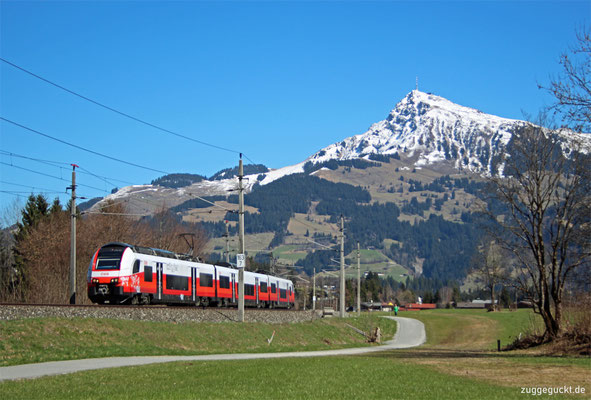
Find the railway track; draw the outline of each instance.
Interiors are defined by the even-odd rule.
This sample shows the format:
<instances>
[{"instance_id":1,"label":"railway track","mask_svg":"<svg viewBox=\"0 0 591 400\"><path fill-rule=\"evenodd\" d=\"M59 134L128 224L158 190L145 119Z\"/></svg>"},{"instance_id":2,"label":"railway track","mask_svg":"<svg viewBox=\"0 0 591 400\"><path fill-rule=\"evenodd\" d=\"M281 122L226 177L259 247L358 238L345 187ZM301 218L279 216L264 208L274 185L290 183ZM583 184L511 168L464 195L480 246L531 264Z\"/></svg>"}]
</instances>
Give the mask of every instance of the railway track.
<instances>
[{"instance_id":1,"label":"railway track","mask_svg":"<svg viewBox=\"0 0 591 400\"><path fill-rule=\"evenodd\" d=\"M49 304L41 303L43 304L31 303L0 303L0 306L29 307L53 307L76 308L82 308L86 307L91 308L100 308L111 309L115 308L120 309L170 309L193 310L197 309L202 310L237 310L236 306L223 307L221 306L205 306L183 305L139 305L117 304L109 305L101 304L103 305L95 304ZM246 311L250 310L254 310L274 312L300 312L298 310L283 308L260 308L253 307L249 308L245 308Z\"/></svg>"},{"instance_id":2,"label":"railway track","mask_svg":"<svg viewBox=\"0 0 591 400\"><path fill-rule=\"evenodd\" d=\"M149 305L87 305L0 303L0 320L11 320L27 318L94 318L99 319L104 318L149 321L182 323L183 322L237 322L237 308L181 306ZM302 322L318 318L313 311L299 311L283 309L270 309L248 308L245 311L245 321L250 322L279 323Z\"/></svg>"}]
</instances>

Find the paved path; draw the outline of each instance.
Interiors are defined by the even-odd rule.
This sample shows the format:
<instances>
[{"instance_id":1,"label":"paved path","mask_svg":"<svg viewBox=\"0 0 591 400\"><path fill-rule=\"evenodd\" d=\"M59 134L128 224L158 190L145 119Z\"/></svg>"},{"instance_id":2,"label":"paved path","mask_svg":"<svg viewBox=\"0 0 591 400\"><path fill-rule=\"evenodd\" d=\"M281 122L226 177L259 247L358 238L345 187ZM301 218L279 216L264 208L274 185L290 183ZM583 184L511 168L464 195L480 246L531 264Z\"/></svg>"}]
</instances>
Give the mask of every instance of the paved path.
<instances>
[{"instance_id":1,"label":"paved path","mask_svg":"<svg viewBox=\"0 0 591 400\"><path fill-rule=\"evenodd\" d=\"M355 355L394 349L399 349L419 346L425 342L426 336L424 325L418 320L400 317L384 317L396 320L398 324L397 332L394 338L381 346L320 351L289 352L244 354L229 354L186 356L151 356L129 357L116 357L60 361L21 365L6 367L0 367L0 381L9 380L35 378L48 375L64 374L87 370L140 365L180 361L209 361L232 360L267 359L291 357L312 357L350 355Z\"/></svg>"}]
</instances>

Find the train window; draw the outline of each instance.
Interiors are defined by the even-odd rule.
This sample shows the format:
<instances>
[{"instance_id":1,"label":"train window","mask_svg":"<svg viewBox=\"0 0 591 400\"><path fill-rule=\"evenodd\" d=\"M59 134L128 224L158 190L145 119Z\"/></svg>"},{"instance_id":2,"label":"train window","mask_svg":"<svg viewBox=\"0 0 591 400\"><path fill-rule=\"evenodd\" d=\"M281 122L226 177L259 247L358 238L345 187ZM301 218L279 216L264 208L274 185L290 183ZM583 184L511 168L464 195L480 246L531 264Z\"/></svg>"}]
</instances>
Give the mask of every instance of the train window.
<instances>
[{"instance_id":1,"label":"train window","mask_svg":"<svg viewBox=\"0 0 591 400\"><path fill-rule=\"evenodd\" d=\"M266 282L261 282L260 285L260 292L263 293L267 293L267 290L268 286Z\"/></svg>"},{"instance_id":2,"label":"train window","mask_svg":"<svg viewBox=\"0 0 591 400\"><path fill-rule=\"evenodd\" d=\"M126 249L126 247L118 246L105 246L99 250L97 263L95 268L98 270L119 269L120 267L120 263L123 253Z\"/></svg>"},{"instance_id":3,"label":"train window","mask_svg":"<svg viewBox=\"0 0 591 400\"><path fill-rule=\"evenodd\" d=\"M211 274L200 273L199 279L200 279L199 285L202 287L213 287L213 275Z\"/></svg>"},{"instance_id":4,"label":"train window","mask_svg":"<svg viewBox=\"0 0 591 400\"><path fill-rule=\"evenodd\" d=\"M173 290L182 290L184 291L188 290L188 277L172 275L166 275L166 289Z\"/></svg>"},{"instance_id":5,"label":"train window","mask_svg":"<svg viewBox=\"0 0 591 400\"><path fill-rule=\"evenodd\" d=\"M255 289L254 285L248 284L246 284L244 285L245 289L245 296L254 296L255 294Z\"/></svg>"},{"instance_id":6,"label":"train window","mask_svg":"<svg viewBox=\"0 0 591 400\"><path fill-rule=\"evenodd\" d=\"M219 279L219 287L223 289L229 289L230 287L230 278L227 276L220 276Z\"/></svg>"},{"instance_id":7,"label":"train window","mask_svg":"<svg viewBox=\"0 0 591 400\"><path fill-rule=\"evenodd\" d=\"M277 284L273 283L271 285L271 293L275 294L276 292L276 285Z\"/></svg>"},{"instance_id":8,"label":"train window","mask_svg":"<svg viewBox=\"0 0 591 400\"><path fill-rule=\"evenodd\" d=\"M280 289L280 298L287 298L287 290L285 289Z\"/></svg>"},{"instance_id":9,"label":"train window","mask_svg":"<svg viewBox=\"0 0 591 400\"><path fill-rule=\"evenodd\" d=\"M153 280L153 274L152 267L146 265L144 268L144 281L147 282L152 282Z\"/></svg>"},{"instance_id":10,"label":"train window","mask_svg":"<svg viewBox=\"0 0 591 400\"><path fill-rule=\"evenodd\" d=\"M138 259L139 260L135 260L132 272L134 274L139 273L140 269L140 260Z\"/></svg>"},{"instance_id":11,"label":"train window","mask_svg":"<svg viewBox=\"0 0 591 400\"><path fill-rule=\"evenodd\" d=\"M96 269L98 270L115 269L119 269L120 267L120 259L110 258L99 258L97 262Z\"/></svg>"}]
</instances>

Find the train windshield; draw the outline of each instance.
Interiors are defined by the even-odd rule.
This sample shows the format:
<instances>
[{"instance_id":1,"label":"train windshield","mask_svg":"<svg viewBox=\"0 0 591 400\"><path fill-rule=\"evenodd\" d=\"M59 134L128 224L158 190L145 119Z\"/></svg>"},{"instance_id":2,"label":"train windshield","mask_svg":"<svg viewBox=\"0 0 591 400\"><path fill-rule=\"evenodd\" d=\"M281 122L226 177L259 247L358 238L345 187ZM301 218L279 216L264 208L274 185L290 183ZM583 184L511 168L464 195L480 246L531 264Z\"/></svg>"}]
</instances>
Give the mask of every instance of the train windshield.
<instances>
[{"instance_id":1,"label":"train windshield","mask_svg":"<svg viewBox=\"0 0 591 400\"><path fill-rule=\"evenodd\" d=\"M119 246L105 246L99 250L97 262L95 269L98 270L117 270L120 268L120 264L123 253L127 247Z\"/></svg>"}]
</instances>

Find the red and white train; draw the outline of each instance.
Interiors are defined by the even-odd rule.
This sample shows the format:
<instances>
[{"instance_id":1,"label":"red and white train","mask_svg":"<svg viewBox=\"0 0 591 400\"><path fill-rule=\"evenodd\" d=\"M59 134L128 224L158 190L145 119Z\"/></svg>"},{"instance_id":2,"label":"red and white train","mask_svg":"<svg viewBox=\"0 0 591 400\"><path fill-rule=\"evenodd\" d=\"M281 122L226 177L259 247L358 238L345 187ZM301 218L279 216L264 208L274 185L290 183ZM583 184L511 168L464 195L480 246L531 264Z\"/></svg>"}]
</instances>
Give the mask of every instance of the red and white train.
<instances>
[{"instance_id":1,"label":"red and white train","mask_svg":"<svg viewBox=\"0 0 591 400\"><path fill-rule=\"evenodd\" d=\"M102 304L182 304L231 306L238 304L238 270L224 266L207 264L193 261L184 256L163 250L137 246L116 242L112 242L101 247L94 255L89 267L87 278L89 298L92 302ZM291 308L295 301L294 284L289 280L269 275L244 271L244 294L245 306L272 308L276 307Z\"/></svg>"}]
</instances>

